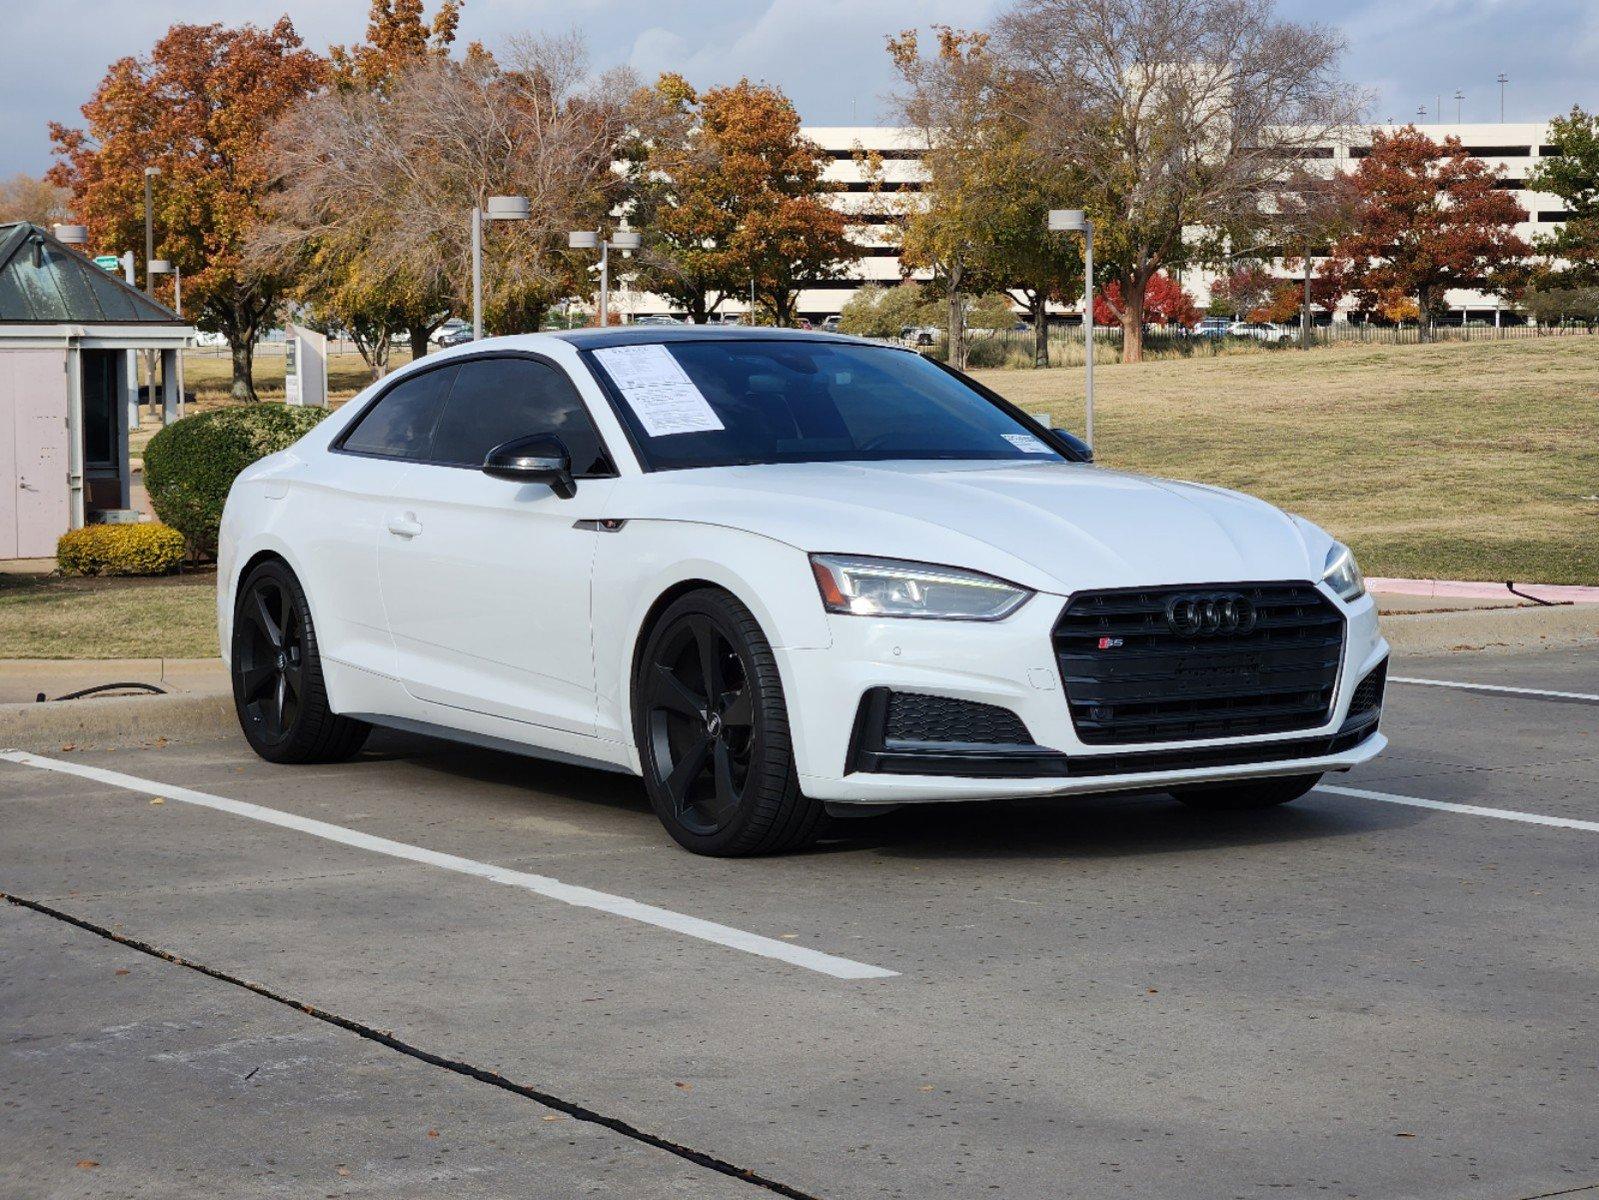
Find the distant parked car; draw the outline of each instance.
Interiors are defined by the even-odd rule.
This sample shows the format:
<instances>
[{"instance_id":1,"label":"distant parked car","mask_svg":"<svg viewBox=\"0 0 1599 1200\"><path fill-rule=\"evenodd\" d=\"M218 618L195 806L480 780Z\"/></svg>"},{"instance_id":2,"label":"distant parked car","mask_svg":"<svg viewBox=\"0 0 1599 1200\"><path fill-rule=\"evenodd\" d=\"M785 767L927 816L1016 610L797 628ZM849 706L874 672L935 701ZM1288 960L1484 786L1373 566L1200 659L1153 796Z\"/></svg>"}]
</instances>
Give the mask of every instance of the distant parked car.
<instances>
[{"instance_id":1,"label":"distant parked car","mask_svg":"<svg viewBox=\"0 0 1599 1200\"><path fill-rule=\"evenodd\" d=\"M436 345L443 346L454 344L445 340L452 335L465 331L469 334L471 327L469 323L463 320L451 319L440 325L429 337L429 341Z\"/></svg>"},{"instance_id":2,"label":"distant parked car","mask_svg":"<svg viewBox=\"0 0 1599 1200\"><path fill-rule=\"evenodd\" d=\"M678 318L669 314L645 314L633 318L631 324L641 326L675 326L682 323Z\"/></svg>"},{"instance_id":3,"label":"distant parked car","mask_svg":"<svg viewBox=\"0 0 1599 1200\"><path fill-rule=\"evenodd\" d=\"M1236 322L1230 317L1205 317L1194 327L1193 336L1202 338L1221 339L1228 335Z\"/></svg>"},{"instance_id":4,"label":"distant parked car","mask_svg":"<svg viewBox=\"0 0 1599 1200\"><path fill-rule=\"evenodd\" d=\"M908 326L901 329L900 337L902 342L911 346L919 347L935 345L938 337L942 331L937 326Z\"/></svg>"},{"instance_id":5,"label":"distant parked car","mask_svg":"<svg viewBox=\"0 0 1599 1200\"><path fill-rule=\"evenodd\" d=\"M1255 340L1270 344L1286 344L1292 340L1292 333L1285 326L1266 322L1236 322L1227 330L1230 336Z\"/></svg>"},{"instance_id":6,"label":"distant parked car","mask_svg":"<svg viewBox=\"0 0 1599 1200\"><path fill-rule=\"evenodd\" d=\"M835 314L829 316L823 320L821 327L823 331L837 333L840 325L841 317Z\"/></svg>"},{"instance_id":7,"label":"distant parked car","mask_svg":"<svg viewBox=\"0 0 1599 1200\"><path fill-rule=\"evenodd\" d=\"M452 330L438 339L438 345L445 348L467 343L474 340L473 333L471 326L467 325Z\"/></svg>"}]
</instances>

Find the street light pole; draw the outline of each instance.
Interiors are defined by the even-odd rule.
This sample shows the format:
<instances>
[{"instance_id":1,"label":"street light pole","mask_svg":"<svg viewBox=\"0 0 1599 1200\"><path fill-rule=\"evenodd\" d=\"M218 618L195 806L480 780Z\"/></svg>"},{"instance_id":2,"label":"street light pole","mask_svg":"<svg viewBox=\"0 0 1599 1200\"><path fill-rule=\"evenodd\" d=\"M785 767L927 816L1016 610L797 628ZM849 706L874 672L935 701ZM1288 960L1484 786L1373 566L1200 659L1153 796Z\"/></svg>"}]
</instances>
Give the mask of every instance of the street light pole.
<instances>
[{"instance_id":1,"label":"street light pole","mask_svg":"<svg viewBox=\"0 0 1599 1200\"><path fill-rule=\"evenodd\" d=\"M1456 101L1457 105L1457 124L1462 123L1462 106L1465 96L1462 90L1458 89L1453 97Z\"/></svg>"},{"instance_id":2,"label":"street light pole","mask_svg":"<svg viewBox=\"0 0 1599 1200\"><path fill-rule=\"evenodd\" d=\"M608 240L598 231L573 231L569 233L568 244L571 249L598 249L600 253L599 271L600 275L598 325L608 326L609 282L609 253L612 248L628 253L640 248L643 240L638 232L624 227L616 230Z\"/></svg>"},{"instance_id":3,"label":"street light pole","mask_svg":"<svg viewBox=\"0 0 1599 1200\"><path fill-rule=\"evenodd\" d=\"M473 341L480 341L483 335L482 310L482 241L484 220L526 220L530 214L530 201L524 196L489 196L485 206L473 207L471 221Z\"/></svg>"},{"instance_id":4,"label":"street light pole","mask_svg":"<svg viewBox=\"0 0 1599 1200\"><path fill-rule=\"evenodd\" d=\"M1048 229L1057 232L1081 232L1084 237L1084 275L1083 323L1085 348L1085 442L1092 451L1094 436L1094 270L1093 247L1094 225L1083 210L1063 210L1050 210L1048 217Z\"/></svg>"},{"instance_id":5,"label":"street light pole","mask_svg":"<svg viewBox=\"0 0 1599 1200\"><path fill-rule=\"evenodd\" d=\"M471 216L472 301L472 329L474 342L480 341L483 335L482 312L482 209L474 205Z\"/></svg>"},{"instance_id":6,"label":"street light pole","mask_svg":"<svg viewBox=\"0 0 1599 1200\"><path fill-rule=\"evenodd\" d=\"M1500 115L1500 123L1505 123L1505 104L1506 86L1508 82L1508 75L1502 72L1497 75L1497 83L1499 84L1501 96Z\"/></svg>"},{"instance_id":7,"label":"street light pole","mask_svg":"<svg viewBox=\"0 0 1599 1200\"><path fill-rule=\"evenodd\" d=\"M146 267L145 290L148 295L153 295L153 275L150 270L150 264L154 257L153 202L153 178L161 173L159 167L149 166L144 169L144 213L145 235L145 259Z\"/></svg>"}]
</instances>

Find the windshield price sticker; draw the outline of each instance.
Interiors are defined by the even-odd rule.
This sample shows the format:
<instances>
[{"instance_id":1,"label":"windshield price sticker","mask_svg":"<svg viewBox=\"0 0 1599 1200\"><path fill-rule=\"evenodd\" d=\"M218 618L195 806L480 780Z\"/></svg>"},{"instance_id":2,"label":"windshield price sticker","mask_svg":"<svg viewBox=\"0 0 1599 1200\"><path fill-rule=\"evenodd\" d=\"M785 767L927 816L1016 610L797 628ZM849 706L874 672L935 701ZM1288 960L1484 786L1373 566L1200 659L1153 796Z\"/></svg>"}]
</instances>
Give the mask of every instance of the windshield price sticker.
<instances>
[{"instance_id":1,"label":"windshield price sticker","mask_svg":"<svg viewBox=\"0 0 1599 1200\"><path fill-rule=\"evenodd\" d=\"M1031 434L1022 433L1020 434L1003 434L1004 439L1023 452L1037 454L1048 454L1053 451L1042 440Z\"/></svg>"},{"instance_id":2,"label":"windshield price sticker","mask_svg":"<svg viewBox=\"0 0 1599 1200\"><path fill-rule=\"evenodd\" d=\"M601 348L595 354L650 437L723 430L724 426L704 396L664 345L650 344Z\"/></svg>"}]
</instances>

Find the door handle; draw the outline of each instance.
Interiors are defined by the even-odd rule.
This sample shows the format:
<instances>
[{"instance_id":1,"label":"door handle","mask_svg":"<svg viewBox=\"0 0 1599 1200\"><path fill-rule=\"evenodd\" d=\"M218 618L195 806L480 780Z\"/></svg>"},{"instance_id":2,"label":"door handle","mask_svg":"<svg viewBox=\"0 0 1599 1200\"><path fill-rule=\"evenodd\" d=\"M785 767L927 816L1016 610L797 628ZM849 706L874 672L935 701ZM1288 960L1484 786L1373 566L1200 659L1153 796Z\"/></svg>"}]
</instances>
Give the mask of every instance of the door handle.
<instances>
[{"instance_id":1,"label":"door handle","mask_svg":"<svg viewBox=\"0 0 1599 1200\"><path fill-rule=\"evenodd\" d=\"M407 512L397 516L391 516L387 522L387 529L394 535L408 539L419 535L423 530L423 526L416 518L414 513Z\"/></svg>"}]
</instances>

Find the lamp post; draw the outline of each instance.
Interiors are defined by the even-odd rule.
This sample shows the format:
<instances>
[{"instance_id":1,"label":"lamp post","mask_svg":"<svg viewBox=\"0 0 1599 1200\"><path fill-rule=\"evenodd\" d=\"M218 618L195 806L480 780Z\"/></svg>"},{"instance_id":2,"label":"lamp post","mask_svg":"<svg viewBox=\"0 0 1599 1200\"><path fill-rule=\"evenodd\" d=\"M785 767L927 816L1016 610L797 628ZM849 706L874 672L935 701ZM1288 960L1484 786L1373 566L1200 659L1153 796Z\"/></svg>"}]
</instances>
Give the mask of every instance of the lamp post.
<instances>
[{"instance_id":1,"label":"lamp post","mask_svg":"<svg viewBox=\"0 0 1599 1200\"><path fill-rule=\"evenodd\" d=\"M473 341L480 341L483 335L482 314L482 241L484 220L526 220L530 215L530 201L524 196L489 196L483 206L472 208L471 224Z\"/></svg>"},{"instance_id":2,"label":"lamp post","mask_svg":"<svg viewBox=\"0 0 1599 1200\"><path fill-rule=\"evenodd\" d=\"M174 309L181 318L182 314L181 289L181 268L169 260L165 259L154 259L149 262L148 270L151 275L157 275L172 274L174 278Z\"/></svg>"},{"instance_id":3,"label":"lamp post","mask_svg":"<svg viewBox=\"0 0 1599 1200\"><path fill-rule=\"evenodd\" d=\"M1085 278L1083 308L1083 323L1085 347L1085 441L1092 451L1094 434L1094 324L1093 241L1094 225L1083 210L1060 209L1048 211L1048 229L1055 232L1081 232L1084 238L1084 268Z\"/></svg>"},{"instance_id":4,"label":"lamp post","mask_svg":"<svg viewBox=\"0 0 1599 1200\"><path fill-rule=\"evenodd\" d=\"M1465 96L1463 90L1457 89L1454 96L1457 106L1457 125L1462 122L1462 106Z\"/></svg>"},{"instance_id":5,"label":"lamp post","mask_svg":"<svg viewBox=\"0 0 1599 1200\"><path fill-rule=\"evenodd\" d=\"M149 166L144 169L144 197L145 253L146 270L145 289L147 294L153 295L153 275L151 266L154 255L153 204L153 179L161 173L160 167Z\"/></svg>"},{"instance_id":6,"label":"lamp post","mask_svg":"<svg viewBox=\"0 0 1599 1200\"><path fill-rule=\"evenodd\" d=\"M608 240L598 231L573 231L569 233L568 245L573 249L598 249L600 254L599 326L608 325L609 284L609 252L614 249L629 253L640 248L643 240L638 232L624 227L614 231Z\"/></svg>"},{"instance_id":7,"label":"lamp post","mask_svg":"<svg viewBox=\"0 0 1599 1200\"><path fill-rule=\"evenodd\" d=\"M1500 72L1497 76L1496 81L1500 88L1500 97L1501 101L1500 110L1500 123L1505 123L1505 107L1506 85L1509 83L1507 73Z\"/></svg>"}]
</instances>

